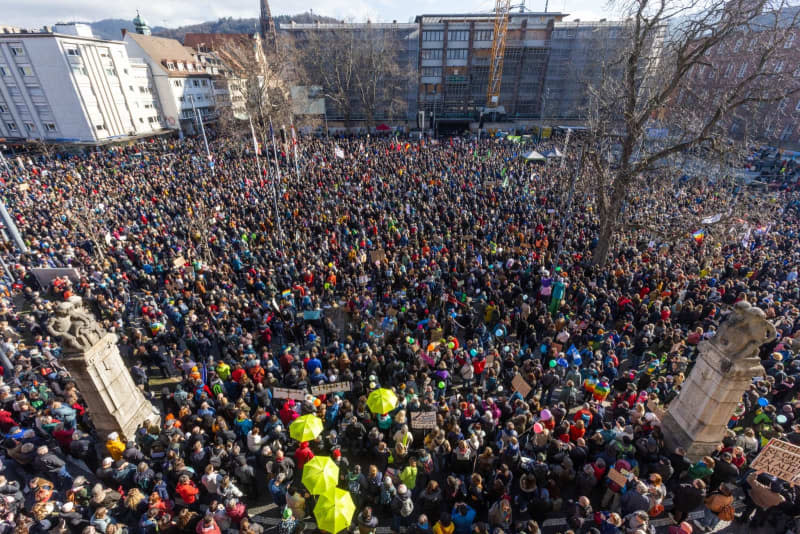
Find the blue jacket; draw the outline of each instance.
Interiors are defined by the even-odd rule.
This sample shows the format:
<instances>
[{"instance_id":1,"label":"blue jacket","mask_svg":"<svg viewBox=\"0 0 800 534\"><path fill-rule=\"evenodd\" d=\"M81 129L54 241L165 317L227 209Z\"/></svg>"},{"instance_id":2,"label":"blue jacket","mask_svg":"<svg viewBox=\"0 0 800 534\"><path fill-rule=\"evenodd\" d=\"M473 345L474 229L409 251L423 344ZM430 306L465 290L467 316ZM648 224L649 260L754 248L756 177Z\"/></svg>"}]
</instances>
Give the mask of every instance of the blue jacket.
<instances>
[{"instance_id":1,"label":"blue jacket","mask_svg":"<svg viewBox=\"0 0 800 534\"><path fill-rule=\"evenodd\" d=\"M475 510L468 505L466 505L467 511L465 515L458 513L457 507L454 507L452 511L451 518L454 524L454 534L470 534L471 530L476 514Z\"/></svg>"}]
</instances>

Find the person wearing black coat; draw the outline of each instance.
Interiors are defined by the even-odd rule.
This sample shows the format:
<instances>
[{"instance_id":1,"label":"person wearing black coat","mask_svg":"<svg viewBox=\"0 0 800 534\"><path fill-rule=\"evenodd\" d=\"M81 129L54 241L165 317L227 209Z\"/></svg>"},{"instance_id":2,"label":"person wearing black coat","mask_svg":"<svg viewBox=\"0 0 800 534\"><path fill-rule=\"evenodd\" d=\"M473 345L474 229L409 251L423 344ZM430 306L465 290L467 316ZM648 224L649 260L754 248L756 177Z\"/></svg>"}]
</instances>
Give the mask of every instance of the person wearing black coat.
<instances>
[{"instance_id":1,"label":"person wearing black coat","mask_svg":"<svg viewBox=\"0 0 800 534\"><path fill-rule=\"evenodd\" d=\"M717 490L721 484L726 483L735 484L739 477L739 471L737 467L731 463L732 461L732 455L727 452L720 454L720 458L715 465L713 473L710 480L710 490Z\"/></svg>"},{"instance_id":2,"label":"person wearing black coat","mask_svg":"<svg viewBox=\"0 0 800 534\"><path fill-rule=\"evenodd\" d=\"M703 506L704 502L706 485L702 480L698 479L690 483L681 484L676 490L673 502L673 517L676 523L680 523L685 520L689 513Z\"/></svg>"}]
</instances>

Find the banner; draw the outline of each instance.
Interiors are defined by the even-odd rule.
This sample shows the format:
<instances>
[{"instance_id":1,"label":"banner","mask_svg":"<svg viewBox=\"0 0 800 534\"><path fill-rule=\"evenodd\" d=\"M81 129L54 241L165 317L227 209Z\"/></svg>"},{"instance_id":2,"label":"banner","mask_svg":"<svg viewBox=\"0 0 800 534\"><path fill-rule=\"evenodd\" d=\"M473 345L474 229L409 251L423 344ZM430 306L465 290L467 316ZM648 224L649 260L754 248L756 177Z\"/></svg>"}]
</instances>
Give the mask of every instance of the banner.
<instances>
[{"instance_id":1,"label":"banner","mask_svg":"<svg viewBox=\"0 0 800 534\"><path fill-rule=\"evenodd\" d=\"M771 475L790 483L796 483L800 482L800 447L784 441L773 438L761 451L750 467L757 471L763 471Z\"/></svg>"},{"instance_id":2,"label":"banner","mask_svg":"<svg viewBox=\"0 0 800 534\"><path fill-rule=\"evenodd\" d=\"M333 383L321 384L317 386L312 386L311 391L313 395L326 395L332 393L346 391L351 391L352 387L351 382L348 381L344 382L339 382Z\"/></svg>"},{"instance_id":3,"label":"banner","mask_svg":"<svg viewBox=\"0 0 800 534\"><path fill-rule=\"evenodd\" d=\"M42 287L46 287L56 278L60 278L65 277L74 283L80 283L80 274L75 268L32 268L31 271L34 276Z\"/></svg>"},{"instance_id":4,"label":"banner","mask_svg":"<svg viewBox=\"0 0 800 534\"><path fill-rule=\"evenodd\" d=\"M436 420L437 416L436 412L430 411L428 412L411 412L410 415L411 428L416 429L427 429L436 428L437 424Z\"/></svg>"},{"instance_id":5,"label":"banner","mask_svg":"<svg viewBox=\"0 0 800 534\"><path fill-rule=\"evenodd\" d=\"M272 387L273 398L280 398L298 400L303 401L308 393L304 390L278 387Z\"/></svg>"}]
</instances>

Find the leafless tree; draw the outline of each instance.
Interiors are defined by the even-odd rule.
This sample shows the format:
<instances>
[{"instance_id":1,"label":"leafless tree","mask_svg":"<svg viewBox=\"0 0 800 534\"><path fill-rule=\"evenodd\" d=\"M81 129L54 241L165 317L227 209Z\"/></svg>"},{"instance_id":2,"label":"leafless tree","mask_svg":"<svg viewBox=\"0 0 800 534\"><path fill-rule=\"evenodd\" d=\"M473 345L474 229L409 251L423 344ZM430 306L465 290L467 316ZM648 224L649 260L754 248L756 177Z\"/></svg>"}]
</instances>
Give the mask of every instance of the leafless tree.
<instances>
[{"instance_id":1,"label":"leafless tree","mask_svg":"<svg viewBox=\"0 0 800 534\"><path fill-rule=\"evenodd\" d=\"M591 186L600 227L598 245L593 254L594 263L602 264L606 261L615 233L624 229L624 211L626 203L635 193L640 203L643 187L660 178L659 169L670 163L670 158L698 150L715 155L729 153L734 146L742 147L742 138L737 139L734 124L754 106L776 102L800 92L800 80L792 76L791 69L777 69L775 61L798 26L798 9L790 7L785 0L627 0L621 7L627 17L625 44L621 53L605 62L606 75L595 85L590 87L589 132L587 143L587 179ZM748 36L746 60L732 51L744 34Z\"/></svg>"},{"instance_id":2,"label":"leafless tree","mask_svg":"<svg viewBox=\"0 0 800 534\"><path fill-rule=\"evenodd\" d=\"M337 108L343 118L346 127L350 127L356 117L363 116L368 127L374 127L377 120L394 118L403 114L406 102L403 94L411 77L411 70L402 62L401 53L403 44L400 35L391 29L367 26L358 28L320 29L304 32L297 40L298 57L305 73L305 84L322 87L323 96Z\"/></svg>"}]
</instances>

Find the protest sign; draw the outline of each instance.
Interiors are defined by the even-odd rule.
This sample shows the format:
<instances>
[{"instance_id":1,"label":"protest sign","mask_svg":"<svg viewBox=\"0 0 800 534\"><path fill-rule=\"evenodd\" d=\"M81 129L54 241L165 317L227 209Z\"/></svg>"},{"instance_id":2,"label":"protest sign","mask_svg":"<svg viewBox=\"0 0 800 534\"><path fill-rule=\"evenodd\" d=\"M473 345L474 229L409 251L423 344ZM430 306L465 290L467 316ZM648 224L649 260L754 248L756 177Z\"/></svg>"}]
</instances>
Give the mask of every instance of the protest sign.
<instances>
[{"instance_id":1,"label":"protest sign","mask_svg":"<svg viewBox=\"0 0 800 534\"><path fill-rule=\"evenodd\" d=\"M71 282L76 283L80 282L80 274L75 268L32 268L31 271L41 286L46 287L56 278L60 278L64 277L68 278Z\"/></svg>"},{"instance_id":2,"label":"protest sign","mask_svg":"<svg viewBox=\"0 0 800 534\"><path fill-rule=\"evenodd\" d=\"M532 388L524 379L520 373L517 373L512 380L512 385L513 389L521 394L523 398L527 396L530 392Z\"/></svg>"},{"instance_id":3,"label":"protest sign","mask_svg":"<svg viewBox=\"0 0 800 534\"><path fill-rule=\"evenodd\" d=\"M436 412L431 411L427 412L411 412L410 417L411 427L415 429L427 429L436 428L437 425L436 420Z\"/></svg>"},{"instance_id":4,"label":"protest sign","mask_svg":"<svg viewBox=\"0 0 800 534\"><path fill-rule=\"evenodd\" d=\"M790 483L796 483L800 482L800 447L787 442L773 438L762 450L750 466L753 470L762 471Z\"/></svg>"},{"instance_id":5,"label":"protest sign","mask_svg":"<svg viewBox=\"0 0 800 534\"><path fill-rule=\"evenodd\" d=\"M173 260L173 268L179 268L183 267L186 263L186 261L183 257L179 257Z\"/></svg>"},{"instance_id":6,"label":"protest sign","mask_svg":"<svg viewBox=\"0 0 800 534\"><path fill-rule=\"evenodd\" d=\"M611 481L615 483L621 487L623 487L628 483L628 478L626 474L620 471L615 468L611 468L608 473L608 476Z\"/></svg>"},{"instance_id":7,"label":"protest sign","mask_svg":"<svg viewBox=\"0 0 800 534\"><path fill-rule=\"evenodd\" d=\"M386 258L385 251L382 249L378 249L370 252L370 259L372 263L380 262L384 260Z\"/></svg>"},{"instance_id":8,"label":"protest sign","mask_svg":"<svg viewBox=\"0 0 800 534\"><path fill-rule=\"evenodd\" d=\"M278 387L272 388L273 398L280 398L297 400L304 401L307 394L307 391L299 389L294 389Z\"/></svg>"},{"instance_id":9,"label":"protest sign","mask_svg":"<svg viewBox=\"0 0 800 534\"><path fill-rule=\"evenodd\" d=\"M339 382L333 383L321 384L317 386L312 386L311 391L313 395L323 395L337 392L346 391L351 391L353 385L348 381L343 382Z\"/></svg>"},{"instance_id":10,"label":"protest sign","mask_svg":"<svg viewBox=\"0 0 800 534\"><path fill-rule=\"evenodd\" d=\"M431 331L430 338L431 343L433 343L437 342L441 340L443 336L443 331L440 327L436 329Z\"/></svg>"}]
</instances>

